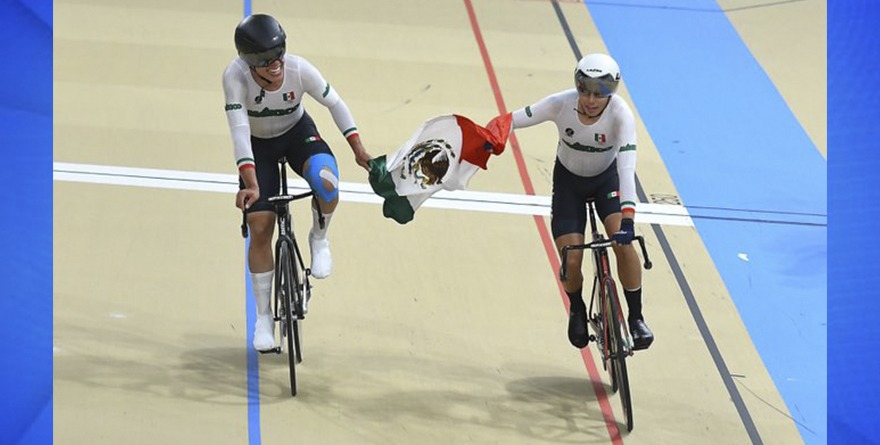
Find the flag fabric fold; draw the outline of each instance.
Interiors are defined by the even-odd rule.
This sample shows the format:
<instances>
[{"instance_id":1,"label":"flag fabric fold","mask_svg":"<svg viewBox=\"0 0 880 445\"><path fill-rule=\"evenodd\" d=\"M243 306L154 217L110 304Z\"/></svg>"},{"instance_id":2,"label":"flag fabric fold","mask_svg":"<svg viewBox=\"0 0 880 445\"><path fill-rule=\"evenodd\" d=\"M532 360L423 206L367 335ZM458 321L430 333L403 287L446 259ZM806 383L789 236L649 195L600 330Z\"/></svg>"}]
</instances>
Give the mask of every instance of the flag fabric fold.
<instances>
[{"instance_id":1,"label":"flag fabric fold","mask_svg":"<svg viewBox=\"0 0 880 445\"><path fill-rule=\"evenodd\" d=\"M489 156L503 153L510 132L512 114L508 113L492 119L484 128L465 117L455 114L439 116L428 120L394 153L377 157L370 161L369 182L374 192L384 198L383 215L401 224L405 224L413 219L415 211L431 196L439 190L458 190L465 189L472 176L480 169L487 169Z\"/></svg>"}]
</instances>

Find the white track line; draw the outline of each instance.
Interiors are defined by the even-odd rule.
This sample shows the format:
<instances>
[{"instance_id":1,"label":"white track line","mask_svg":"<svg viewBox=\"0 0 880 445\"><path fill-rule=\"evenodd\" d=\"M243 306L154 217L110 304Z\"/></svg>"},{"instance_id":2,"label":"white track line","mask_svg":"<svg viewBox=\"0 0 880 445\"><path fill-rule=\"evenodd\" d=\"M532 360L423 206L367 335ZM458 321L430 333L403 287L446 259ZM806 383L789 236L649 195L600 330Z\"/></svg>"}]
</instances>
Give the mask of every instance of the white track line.
<instances>
[{"instance_id":1,"label":"white track line","mask_svg":"<svg viewBox=\"0 0 880 445\"><path fill-rule=\"evenodd\" d=\"M60 181L184 190L216 192L234 194L238 189L238 179L237 175L99 165L55 162L53 166L53 180ZM550 196L524 195L461 190L452 192L440 191L425 202L422 207L528 215L550 216ZM684 226L694 226L684 206L644 203L638 203L636 219L638 223ZM351 202L382 204L382 198L374 194L369 184L360 183L340 182L340 200ZM299 178L290 178L289 187L293 193L308 190L307 182Z\"/></svg>"}]
</instances>

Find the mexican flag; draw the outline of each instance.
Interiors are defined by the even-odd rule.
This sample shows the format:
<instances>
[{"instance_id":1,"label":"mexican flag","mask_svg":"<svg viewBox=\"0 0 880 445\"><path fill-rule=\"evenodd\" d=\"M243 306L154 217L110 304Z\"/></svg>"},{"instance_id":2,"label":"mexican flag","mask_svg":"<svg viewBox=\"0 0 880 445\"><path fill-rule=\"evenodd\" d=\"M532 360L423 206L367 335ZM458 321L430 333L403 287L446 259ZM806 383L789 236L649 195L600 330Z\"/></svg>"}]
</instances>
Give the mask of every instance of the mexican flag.
<instances>
[{"instance_id":1,"label":"mexican flag","mask_svg":"<svg viewBox=\"0 0 880 445\"><path fill-rule=\"evenodd\" d=\"M415 212L430 196L440 190L458 190L466 188L469 181L479 168L486 169L489 155L503 153L510 131L512 115L509 113L492 119L486 127L481 127L465 117L453 114L436 117L427 121L394 153L377 157L370 161L369 181L374 192L385 199L383 206L383 215L403 224L412 220Z\"/></svg>"}]
</instances>

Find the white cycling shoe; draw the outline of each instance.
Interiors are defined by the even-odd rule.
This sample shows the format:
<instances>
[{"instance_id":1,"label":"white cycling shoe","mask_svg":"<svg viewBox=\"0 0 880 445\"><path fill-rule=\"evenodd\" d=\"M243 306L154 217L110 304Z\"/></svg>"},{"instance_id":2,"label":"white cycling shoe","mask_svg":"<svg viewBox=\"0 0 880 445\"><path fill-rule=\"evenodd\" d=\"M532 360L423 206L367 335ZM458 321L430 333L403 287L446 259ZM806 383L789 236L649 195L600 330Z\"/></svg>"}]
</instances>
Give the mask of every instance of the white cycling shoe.
<instances>
[{"instance_id":1,"label":"white cycling shoe","mask_svg":"<svg viewBox=\"0 0 880 445\"><path fill-rule=\"evenodd\" d=\"M332 268L332 259L329 246L329 239L325 237L323 239L315 237L310 231L309 237L309 241L311 256L311 275L319 280L325 278L330 275Z\"/></svg>"},{"instance_id":2,"label":"white cycling shoe","mask_svg":"<svg viewBox=\"0 0 880 445\"><path fill-rule=\"evenodd\" d=\"M276 348L274 330L275 324L270 314L265 316L257 316L254 330L253 343L254 348L258 351L270 351Z\"/></svg>"}]
</instances>

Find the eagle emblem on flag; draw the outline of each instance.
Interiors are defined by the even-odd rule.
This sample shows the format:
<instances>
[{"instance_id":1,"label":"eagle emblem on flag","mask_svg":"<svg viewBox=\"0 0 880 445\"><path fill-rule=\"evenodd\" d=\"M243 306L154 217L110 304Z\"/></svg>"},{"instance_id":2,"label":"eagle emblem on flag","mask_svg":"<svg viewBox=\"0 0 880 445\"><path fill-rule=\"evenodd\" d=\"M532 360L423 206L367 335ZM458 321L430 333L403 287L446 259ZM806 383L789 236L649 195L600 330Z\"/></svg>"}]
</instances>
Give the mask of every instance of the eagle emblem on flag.
<instances>
[{"instance_id":1,"label":"eagle emblem on flag","mask_svg":"<svg viewBox=\"0 0 880 445\"><path fill-rule=\"evenodd\" d=\"M456 157L451 144L443 139L430 139L419 143L406 154L406 169L401 169L401 180L410 180L424 189L432 185L442 184L442 180L449 169L451 159Z\"/></svg>"}]
</instances>

